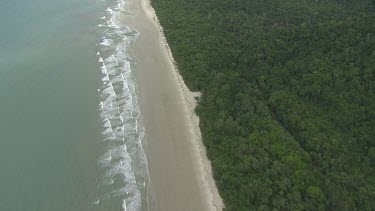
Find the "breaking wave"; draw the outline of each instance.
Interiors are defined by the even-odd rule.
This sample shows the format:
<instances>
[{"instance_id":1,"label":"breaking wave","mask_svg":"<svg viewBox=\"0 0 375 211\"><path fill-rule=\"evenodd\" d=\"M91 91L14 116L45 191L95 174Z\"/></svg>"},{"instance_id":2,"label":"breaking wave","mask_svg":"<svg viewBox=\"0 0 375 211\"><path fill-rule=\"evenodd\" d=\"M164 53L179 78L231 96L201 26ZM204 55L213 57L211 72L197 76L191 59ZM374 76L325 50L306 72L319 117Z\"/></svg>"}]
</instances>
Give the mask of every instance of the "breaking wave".
<instances>
[{"instance_id":1,"label":"breaking wave","mask_svg":"<svg viewBox=\"0 0 375 211\"><path fill-rule=\"evenodd\" d=\"M117 200L120 202L123 210L148 210L148 193L149 177L147 160L142 147L142 142L145 132L142 122L142 116L139 107L136 92L136 85L133 73L134 60L127 55L127 49L131 41L135 39L138 35L137 31L125 25L121 24L118 20L121 14L125 11L126 3L122 0L117 0L114 6L110 6L103 12L103 16L99 18L98 30L100 39L98 43L98 50L97 54L101 77L100 80L101 84L98 90L100 97L100 102L98 107L102 129L101 133L102 135L101 144L103 151L98 162L104 173L98 181L98 197L93 203L94 206L99 206L106 201Z\"/></svg>"}]
</instances>

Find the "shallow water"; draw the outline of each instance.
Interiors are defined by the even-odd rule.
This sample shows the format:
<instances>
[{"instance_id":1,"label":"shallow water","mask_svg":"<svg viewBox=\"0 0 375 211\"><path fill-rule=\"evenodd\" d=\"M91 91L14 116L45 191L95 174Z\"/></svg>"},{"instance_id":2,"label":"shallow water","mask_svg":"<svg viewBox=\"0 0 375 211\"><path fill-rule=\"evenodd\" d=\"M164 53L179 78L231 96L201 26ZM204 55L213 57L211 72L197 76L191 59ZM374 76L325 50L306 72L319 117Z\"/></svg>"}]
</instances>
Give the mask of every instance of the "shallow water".
<instances>
[{"instance_id":1,"label":"shallow water","mask_svg":"<svg viewBox=\"0 0 375 211\"><path fill-rule=\"evenodd\" d=\"M132 59L127 56L126 49L129 43L136 38L137 32L119 23L116 18L126 12L121 8L126 8L126 2L111 0L104 1L90 0L21 0L17 1L3 0L0 3L0 166L0 210L123 210L148 210L147 193L148 181L147 162L141 146L144 131L135 93L136 86L132 71L135 65Z\"/></svg>"}]
</instances>

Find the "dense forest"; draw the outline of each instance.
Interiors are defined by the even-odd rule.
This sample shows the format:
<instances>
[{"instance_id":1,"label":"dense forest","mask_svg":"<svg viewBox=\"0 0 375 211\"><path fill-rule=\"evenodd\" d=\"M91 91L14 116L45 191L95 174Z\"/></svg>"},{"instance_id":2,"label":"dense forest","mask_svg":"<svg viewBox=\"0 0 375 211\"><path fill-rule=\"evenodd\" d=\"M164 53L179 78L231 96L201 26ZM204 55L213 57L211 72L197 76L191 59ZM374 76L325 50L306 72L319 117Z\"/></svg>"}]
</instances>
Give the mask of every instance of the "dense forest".
<instances>
[{"instance_id":1,"label":"dense forest","mask_svg":"<svg viewBox=\"0 0 375 211\"><path fill-rule=\"evenodd\" d=\"M181 73L190 89L203 92L196 111L200 118L200 125L208 156L212 163L215 179L227 210L375 210L375 14L375 0L274 0L151 0Z\"/></svg>"}]
</instances>

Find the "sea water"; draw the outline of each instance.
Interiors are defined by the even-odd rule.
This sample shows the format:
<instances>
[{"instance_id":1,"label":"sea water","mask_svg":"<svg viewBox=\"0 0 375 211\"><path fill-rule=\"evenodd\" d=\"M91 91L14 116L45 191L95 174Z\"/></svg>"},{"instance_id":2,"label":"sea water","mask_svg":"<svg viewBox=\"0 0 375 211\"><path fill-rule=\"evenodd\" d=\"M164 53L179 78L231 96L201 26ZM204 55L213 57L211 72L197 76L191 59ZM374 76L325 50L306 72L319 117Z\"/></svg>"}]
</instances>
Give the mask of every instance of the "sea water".
<instances>
[{"instance_id":1,"label":"sea water","mask_svg":"<svg viewBox=\"0 0 375 211\"><path fill-rule=\"evenodd\" d=\"M52 210L148 210L148 196L149 178L146 158L142 148L144 129L136 95L137 85L133 75L135 62L127 53L128 45L137 38L139 32L119 22L120 16L128 14L126 1L118 0L17 0L0 0L0 210L29 210L33 211Z\"/></svg>"}]
</instances>

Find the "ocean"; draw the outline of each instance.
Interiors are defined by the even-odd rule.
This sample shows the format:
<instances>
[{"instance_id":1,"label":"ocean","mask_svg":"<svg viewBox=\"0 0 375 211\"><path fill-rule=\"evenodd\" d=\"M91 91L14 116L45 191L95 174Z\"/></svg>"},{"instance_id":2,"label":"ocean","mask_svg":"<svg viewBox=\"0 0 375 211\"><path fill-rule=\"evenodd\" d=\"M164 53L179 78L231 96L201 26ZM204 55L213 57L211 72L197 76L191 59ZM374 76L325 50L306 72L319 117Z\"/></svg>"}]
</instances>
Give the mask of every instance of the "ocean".
<instances>
[{"instance_id":1,"label":"ocean","mask_svg":"<svg viewBox=\"0 0 375 211\"><path fill-rule=\"evenodd\" d=\"M0 210L54 211L65 210L149 210L149 177L146 157L142 147L144 128L136 94L137 84L133 75L136 63L127 53L128 46L138 37L138 32L120 22L120 16L131 14L126 10L128 2L120 0L17 0L0 0L0 7Z\"/></svg>"}]
</instances>

